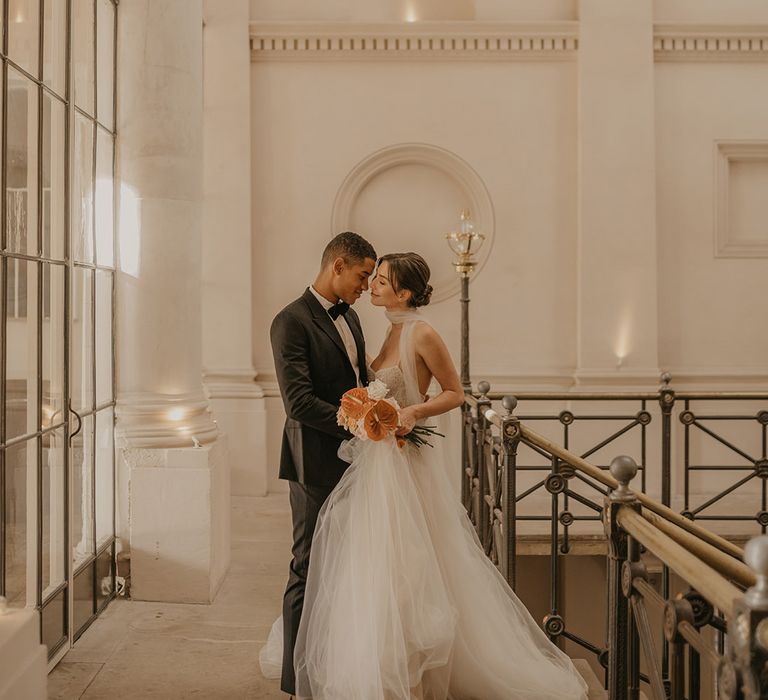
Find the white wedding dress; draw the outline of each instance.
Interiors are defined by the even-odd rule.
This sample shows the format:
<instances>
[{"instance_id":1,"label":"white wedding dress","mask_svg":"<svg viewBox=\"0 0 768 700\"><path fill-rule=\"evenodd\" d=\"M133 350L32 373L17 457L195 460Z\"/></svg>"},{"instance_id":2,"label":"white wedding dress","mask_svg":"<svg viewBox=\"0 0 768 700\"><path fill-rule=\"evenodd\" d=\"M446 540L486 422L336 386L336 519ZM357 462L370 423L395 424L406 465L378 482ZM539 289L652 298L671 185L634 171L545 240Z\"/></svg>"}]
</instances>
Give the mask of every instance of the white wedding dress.
<instances>
[{"instance_id":1,"label":"white wedding dress","mask_svg":"<svg viewBox=\"0 0 768 700\"><path fill-rule=\"evenodd\" d=\"M586 684L565 653L552 644L482 550L474 530L448 479L439 438L430 439L436 447L398 448L393 437L380 442L354 440L348 449L352 463L322 508L315 529L303 611L294 655L297 696L323 700L571 700L586 698ZM400 367L382 368L376 374L402 406L423 402L417 382L411 332L420 315L411 312L392 320L404 322L400 343ZM259 658L266 676L279 676L282 642L282 621L278 620Z\"/></svg>"}]
</instances>

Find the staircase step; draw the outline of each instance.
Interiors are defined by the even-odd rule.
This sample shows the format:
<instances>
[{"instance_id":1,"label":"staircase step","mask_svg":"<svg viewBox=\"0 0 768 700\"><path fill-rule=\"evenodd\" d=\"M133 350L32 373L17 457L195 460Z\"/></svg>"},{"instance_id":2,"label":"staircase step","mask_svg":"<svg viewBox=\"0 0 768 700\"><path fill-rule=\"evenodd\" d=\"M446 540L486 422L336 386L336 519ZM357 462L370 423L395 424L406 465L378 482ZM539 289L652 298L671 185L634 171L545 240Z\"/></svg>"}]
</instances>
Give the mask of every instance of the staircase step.
<instances>
[{"instance_id":1,"label":"staircase step","mask_svg":"<svg viewBox=\"0 0 768 700\"><path fill-rule=\"evenodd\" d=\"M588 685L588 696L589 700L607 700L607 693L602 684L589 664L585 659L573 659L573 664L586 681Z\"/></svg>"}]
</instances>

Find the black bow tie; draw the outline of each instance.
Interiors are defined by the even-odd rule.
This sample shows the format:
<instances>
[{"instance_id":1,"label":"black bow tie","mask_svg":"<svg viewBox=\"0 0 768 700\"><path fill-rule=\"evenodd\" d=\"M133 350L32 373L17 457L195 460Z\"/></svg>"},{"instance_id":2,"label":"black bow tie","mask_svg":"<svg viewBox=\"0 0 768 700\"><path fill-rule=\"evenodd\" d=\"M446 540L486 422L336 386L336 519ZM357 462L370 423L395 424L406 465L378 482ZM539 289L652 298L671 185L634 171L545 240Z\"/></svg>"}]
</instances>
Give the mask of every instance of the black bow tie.
<instances>
[{"instance_id":1,"label":"black bow tie","mask_svg":"<svg viewBox=\"0 0 768 700\"><path fill-rule=\"evenodd\" d=\"M350 306L347 302L339 301L338 303L328 309L328 313L334 321L341 315L345 315L348 311Z\"/></svg>"}]
</instances>

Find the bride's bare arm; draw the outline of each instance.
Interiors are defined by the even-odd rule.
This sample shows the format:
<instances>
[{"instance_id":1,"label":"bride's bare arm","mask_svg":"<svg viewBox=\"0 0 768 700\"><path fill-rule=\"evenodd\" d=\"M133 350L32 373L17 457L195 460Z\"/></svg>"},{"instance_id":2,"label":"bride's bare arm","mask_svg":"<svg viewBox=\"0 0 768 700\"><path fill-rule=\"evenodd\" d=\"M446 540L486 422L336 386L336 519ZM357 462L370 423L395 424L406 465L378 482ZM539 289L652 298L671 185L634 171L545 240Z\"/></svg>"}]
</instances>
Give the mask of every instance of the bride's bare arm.
<instances>
[{"instance_id":1,"label":"bride's bare arm","mask_svg":"<svg viewBox=\"0 0 768 700\"><path fill-rule=\"evenodd\" d=\"M447 348L440 335L430 326L426 324L420 324L414 331L414 338L416 353L424 361L432 376L436 379L442 390L440 394L423 403L406 407L400 411L400 418L401 428L398 432L402 434L409 432L418 420L443 414L461 405L464 400L464 393L457 372Z\"/></svg>"}]
</instances>

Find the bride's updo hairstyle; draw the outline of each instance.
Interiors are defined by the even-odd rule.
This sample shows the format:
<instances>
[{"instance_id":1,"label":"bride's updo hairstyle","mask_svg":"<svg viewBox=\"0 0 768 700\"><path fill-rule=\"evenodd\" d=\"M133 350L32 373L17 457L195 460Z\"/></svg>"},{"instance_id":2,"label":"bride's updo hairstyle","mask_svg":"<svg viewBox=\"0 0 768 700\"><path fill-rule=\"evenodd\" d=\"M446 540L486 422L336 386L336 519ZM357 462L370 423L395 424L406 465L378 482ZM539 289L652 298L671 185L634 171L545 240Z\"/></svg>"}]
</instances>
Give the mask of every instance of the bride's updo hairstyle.
<instances>
[{"instance_id":1,"label":"bride's updo hairstyle","mask_svg":"<svg viewBox=\"0 0 768 700\"><path fill-rule=\"evenodd\" d=\"M387 254L378 259L378 264L387 261L389 272L389 280L396 293L405 290L412 292L408 302L409 306L415 308L429 304L433 288L428 283L431 274L430 269L423 257L413 252Z\"/></svg>"}]
</instances>

